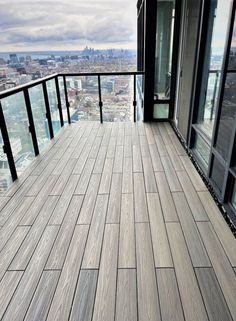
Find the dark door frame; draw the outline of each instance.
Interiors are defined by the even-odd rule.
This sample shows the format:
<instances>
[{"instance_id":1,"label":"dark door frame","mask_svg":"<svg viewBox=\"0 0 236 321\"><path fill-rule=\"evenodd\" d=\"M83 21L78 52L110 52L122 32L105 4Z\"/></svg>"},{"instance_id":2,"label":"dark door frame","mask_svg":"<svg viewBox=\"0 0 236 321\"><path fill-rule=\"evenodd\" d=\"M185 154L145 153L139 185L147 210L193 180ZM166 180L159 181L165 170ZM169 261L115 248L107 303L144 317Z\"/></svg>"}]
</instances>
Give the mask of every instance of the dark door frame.
<instances>
[{"instance_id":1,"label":"dark door frame","mask_svg":"<svg viewBox=\"0 0 236 321\"><path fill-rule=\"evenodd\" d=\"M154 100L155 71L155 61L156 39L157 13L157 0L143 0L144 12L144 46L142 54L144 58L144 69L145 73L144 80L144 122L150 121L154 121L153 115L154 103L169 103L169 114L167 119L158 119L158 121L166 120L172 120L174 113L176 90L179 47L181 16L182 0L175 0L175 18L174 25L173 46L172 57L171 80L171 85L170 98L164 101L162 100Z\"/></svg>"}]
</instances>

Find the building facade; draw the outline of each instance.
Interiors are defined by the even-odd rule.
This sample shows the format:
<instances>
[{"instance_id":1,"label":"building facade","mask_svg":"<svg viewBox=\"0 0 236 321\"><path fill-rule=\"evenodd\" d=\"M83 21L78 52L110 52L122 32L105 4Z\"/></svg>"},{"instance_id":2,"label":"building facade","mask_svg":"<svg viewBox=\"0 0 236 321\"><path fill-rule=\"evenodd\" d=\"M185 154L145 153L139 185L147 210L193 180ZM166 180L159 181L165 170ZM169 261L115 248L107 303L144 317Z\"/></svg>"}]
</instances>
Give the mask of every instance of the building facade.
<instances>
[{"instance_id":1,"label":"building facade","mask_svg":"<svg viewBox=\"0 0 236 321\"><path fill-rule=\"evenodd\" d=\"M138 13L138 70L145 70L144 91L144 121L170 121L176 129L220 201L226 209L232 221L236 225L236 69L236 30L235 13L236 1L230 0L140 0L137 5Z\"/></svg>"}]
</instances>

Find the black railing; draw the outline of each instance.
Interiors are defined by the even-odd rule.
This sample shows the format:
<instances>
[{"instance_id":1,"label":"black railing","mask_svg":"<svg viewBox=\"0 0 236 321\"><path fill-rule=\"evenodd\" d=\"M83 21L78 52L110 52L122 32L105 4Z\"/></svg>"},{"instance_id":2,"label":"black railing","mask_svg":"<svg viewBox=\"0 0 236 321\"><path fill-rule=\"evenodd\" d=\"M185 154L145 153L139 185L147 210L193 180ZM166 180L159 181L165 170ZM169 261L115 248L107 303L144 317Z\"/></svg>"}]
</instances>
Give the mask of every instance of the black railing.
<instances>
[{"instance_id":1,"label":"black railing","mask_svg":"<svg viewBox=\"0 0 236 321\"><path fill-rule=\"evenodd\" d=\"M142 86L138 81L138 88L136 89L138 76L142 76L144 72L102 72L100 73L66 73L54 74L23 85L0 92L0 119L1 129L0 146L2 143L3 152L6 156L6 160L0 152L0 175L3 168L8 167L13 181L17 179L18 175L18 165L22 163L22 153L17 154L17 150L22 149L27 157L37 156L47 140L52 139L57 131L67 123L72 123L70 109L70 105L67 80L71 78L91 76L97 78L97 97L98 101L100 122L103 123L104 119L104 115L103 108L104 106L102 88L102 77L111 76L133 76L133 97L132 101L133 115L133 120L136 121L137 107L137 94L140 96ZM23 134L19 128L20 126L24 126L24 131L29 137L25 149L21 143L20 136L24 142ZM32 91L37 90L35 98L33 98ZM17 94L20 95L21 102L18 102ZM0 176L0 189L1 183L2 176ZM49 83L53 86L49 88ZM31 149L31 154L27 151ZM3 163L7 161L7 165ZM33 150L33 156L31 155Z\"/></svg>"}]
</instances>

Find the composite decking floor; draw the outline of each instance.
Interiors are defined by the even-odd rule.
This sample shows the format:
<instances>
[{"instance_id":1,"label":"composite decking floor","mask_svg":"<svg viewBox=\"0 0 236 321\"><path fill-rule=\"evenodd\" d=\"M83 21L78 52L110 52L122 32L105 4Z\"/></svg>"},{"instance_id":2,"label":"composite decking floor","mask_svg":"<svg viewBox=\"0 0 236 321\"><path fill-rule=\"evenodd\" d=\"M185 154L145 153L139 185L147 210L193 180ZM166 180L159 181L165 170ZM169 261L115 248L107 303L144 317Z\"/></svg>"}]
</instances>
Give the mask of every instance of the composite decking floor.
<instances>
[{"instance_id":1,"label":"composite decking floor","mask_svg":"<svg viewBox=\"0 0 236 321\"><path fill-rule=\"evenodd\" d=\"M202 181L168 123L137 124L129 123L106 123L102 125L95 122L82 122L65 127L51 143L49 150L37 158L5 195L0 198L0 320L55 321L203 321L221 321L236 320L236 241Z\"/></svg>"}]
</instances>

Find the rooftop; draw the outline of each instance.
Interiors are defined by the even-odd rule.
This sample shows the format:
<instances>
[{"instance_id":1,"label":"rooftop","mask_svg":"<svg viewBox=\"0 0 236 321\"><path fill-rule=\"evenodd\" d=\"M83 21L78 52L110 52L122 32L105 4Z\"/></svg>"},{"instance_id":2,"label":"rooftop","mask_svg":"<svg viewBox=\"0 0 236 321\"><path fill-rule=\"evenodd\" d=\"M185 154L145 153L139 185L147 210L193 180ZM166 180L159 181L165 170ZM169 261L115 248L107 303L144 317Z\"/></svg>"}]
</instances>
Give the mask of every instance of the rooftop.
<instances>
[{"instance_id":1,"label":"rooftop","mask_svg":"<svg viewBox=\"0 0 236 321\"><path fill-rule=\"evenodd\" d=\"M121 321L174 320L197 321L236 320L236 241L210 194L177 138L169 123L118 123L78 122L61 129L60 133L50 143L50 148L38 156L35 160L5 194L0 197L0 249L1 253L0 270L0 320L34 320Z\"/></svg>"}]
</instances>

